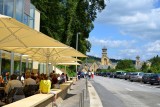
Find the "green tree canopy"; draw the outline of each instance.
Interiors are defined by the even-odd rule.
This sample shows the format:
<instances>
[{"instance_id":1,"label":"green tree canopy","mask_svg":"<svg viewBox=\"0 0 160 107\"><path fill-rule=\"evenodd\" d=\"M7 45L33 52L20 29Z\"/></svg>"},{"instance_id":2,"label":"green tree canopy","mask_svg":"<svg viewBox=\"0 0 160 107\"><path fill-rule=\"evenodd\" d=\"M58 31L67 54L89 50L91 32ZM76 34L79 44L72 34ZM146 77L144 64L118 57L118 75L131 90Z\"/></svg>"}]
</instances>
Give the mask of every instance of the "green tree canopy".
<instances>
[{"instance_id":1,"label":"green tree canopy","mask_svg":"<svg viewBox=\"0 0 160 107\"><path fill-rule=\"evenodd\" d=\"M91 45L89 41L86 39L89 37L89 33L91 32L94 27L93 23L97 16L97 12L101 12L105 7L105 0L31 0L31 1L41 13L40 25L40 31L51 37L60 41L74 48L76 47L76 41L77 33L80 32L78 42L78 51L79 51L85 54L88 50L89 53L91 46Z\"/></svg>"},{"instance_id":2,"label":"green tree canopy","mask_svg":"<svg viewBox=\"0 0 160 107\"><path fill-rule=\"evenodd\" d=\"M141 70L141 71L146 72L148 72L148 67L145 61L142 65Z\"/></svg>"},{"instance_id":3,"label":"green tree canopy","mask_svg":"<svg viewBox=\"0 0 160 107\"><path fill-rule=\"evenodd\" d=\"M124 70L127 69L134 69L134 65L132 60L126 59L124 60L120 60L117 64L116 69Z\"/></svg>"},{"instance_id":4,"label":"green tree canopy","mask_svg":"<svg viewBox=\"0 0 160 107\"><path fill-rule=\"evenodd\" d=\"M157 56L150 59L149 61L151 62L151 66L150 69L151 71L156 73L160 73L160 58L157 54Z\"/></svg>"}]
</instances>

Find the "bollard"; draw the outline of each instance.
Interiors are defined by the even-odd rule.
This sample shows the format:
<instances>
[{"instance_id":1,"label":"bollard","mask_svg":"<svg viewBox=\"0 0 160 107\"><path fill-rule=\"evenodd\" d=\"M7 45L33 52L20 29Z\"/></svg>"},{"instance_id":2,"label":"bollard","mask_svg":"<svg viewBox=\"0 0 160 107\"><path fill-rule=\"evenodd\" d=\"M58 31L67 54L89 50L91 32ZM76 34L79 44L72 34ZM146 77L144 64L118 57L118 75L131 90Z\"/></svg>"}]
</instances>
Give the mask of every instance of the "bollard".
<instances>
[{"instance_id":1,"label":"bollard","mask_svg":"<svg viewBox=\"0 0 160 107\"><path fill-rule=\"evenodd\" d=\"M84 95L85 89L83 89L82 94L82 107L84 107Z\"/></svg>"},{"instance_id":2,"label":"bollard","mask_svg":"<svg viewBox=\"0 0 160 107\"><path fill-rule=\"evenodd\" d=\"M79 99L79 107L81 107L81 94L80 92Z\"/></svg>"},{"instance_id":3,"label":"bollard","mask_svg":"<svg viewBox=\"0 0 160 107\"><path fill-rule=\"evenodd\" d=\"M86 77L86 98L87 100L88 90L88 82Z\"/></svg>"},{"instance_id":4,"label":"bollard","mask_svg":"<svg viewBox=\"0 0 160 107\"><path fill-rule=\"evenodd\" d=\"M82 98L83 100L82 95L82 93L80 93L79 102L79 107L82 107L83 103Z\"/></svg>"}]
</instances>

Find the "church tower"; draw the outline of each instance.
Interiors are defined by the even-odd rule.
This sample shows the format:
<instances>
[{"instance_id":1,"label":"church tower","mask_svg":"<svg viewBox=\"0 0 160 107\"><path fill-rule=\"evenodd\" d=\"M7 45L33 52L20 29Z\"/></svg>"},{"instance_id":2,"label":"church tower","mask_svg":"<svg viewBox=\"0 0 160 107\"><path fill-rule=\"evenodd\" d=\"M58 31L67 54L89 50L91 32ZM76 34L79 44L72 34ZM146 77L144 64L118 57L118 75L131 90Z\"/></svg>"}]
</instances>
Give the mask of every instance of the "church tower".
<instances>
[{"instance_id":1,"label":"church tower","mask_svg":"<svg viewBox=\"0 0 160 107\"><path fill-rule=\"evenodd\" d=\"M138 56L136 56L136 66L139 66L140 64L140 57Z\"/></svg>"},{"instance_id":2,"label":"church tower","mask_svg":"<svg viewBox=\"0 0 160 107\"><path fill-rule=\"evenodd\" d=\"M141 67L140 57L138 56L136 56L136 66L135 64L136 69L140 69Z\"/></svg>"},{"instance_id":3,"label":"church tower","mask_svg":"<svg viewBox=\"0 0 160 107\"><path fill-rule=\"evenodd\" d=\"M111 65L109 63L109 59L107 55L107 49L108 48L104 47L102 49L102 56L101 61L101 65Z\"/></svg>"}]
</instances>

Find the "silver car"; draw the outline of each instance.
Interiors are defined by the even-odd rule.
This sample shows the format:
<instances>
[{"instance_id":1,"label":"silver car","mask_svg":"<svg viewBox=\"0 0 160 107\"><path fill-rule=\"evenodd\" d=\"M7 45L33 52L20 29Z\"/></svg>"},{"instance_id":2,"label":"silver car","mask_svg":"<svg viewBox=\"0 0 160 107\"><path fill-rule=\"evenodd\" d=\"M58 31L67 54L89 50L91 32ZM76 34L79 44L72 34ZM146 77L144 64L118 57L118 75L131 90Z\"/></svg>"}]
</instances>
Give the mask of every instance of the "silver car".
<instances>
[{"instance_id":1,"label":"silver car","mask_svg":"<svg viewBox=\"0 0 160 107\"><path fill-rule=\"evenodd\" d=\"M135 73L131 74L130 79L130 81L136 81L141 82L142 81L142 77L144 73L142 72L133 72Z\"/></svg>"}]
</instances>

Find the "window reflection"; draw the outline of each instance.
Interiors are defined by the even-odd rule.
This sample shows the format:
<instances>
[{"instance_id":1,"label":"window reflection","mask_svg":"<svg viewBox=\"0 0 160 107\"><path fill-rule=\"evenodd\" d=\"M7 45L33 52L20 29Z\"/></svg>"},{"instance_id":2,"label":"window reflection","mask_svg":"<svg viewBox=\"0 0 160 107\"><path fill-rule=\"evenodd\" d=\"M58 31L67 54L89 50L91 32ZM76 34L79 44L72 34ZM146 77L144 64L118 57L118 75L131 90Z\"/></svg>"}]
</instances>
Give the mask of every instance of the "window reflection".
<instances>
[{"instance_id":1,"label":"window reflection","mask_svg":"<svg viewBox=\"0 0 160 107\"><path fill-rule=\"evenodd\" d=\"M35 8L31 3L30 8L30 15L29 26L32 28L34 28L34 20L35 12Z\"/></svg>"},{"instance_id":2,"label":"window reflection","mask_svg":"<svg viewBox=\"0 0 160 107\"><path fill-rule=\"evenodd\" d=\"M16 0L16 19L21 22L22 22L23 8L23 0Z\"/></svg>"},{"instance_id":3,"label":"window reflection","mask_svg":"<svg viewBox=\"0 0 160 107\"><path fill-rule=\"evenodd\" d=\"M0 14L3 14L3 0L0 0Z\"/></svg>"},{"instance_id":4,"label":"window reflection","mask_svg":"<svg viewBox=\"0 0 160 107\"><path fill-rule=\"evenodd\" d=\"M11 61L10 60L11 56L10 58L10 53L8 52L2 52L2 66L1 70L2 72L2 76L6 76L4 75L8 72L10 72Z\"/></svg>"},{"instance_id":5,"label":"window reflection","mask_svg":"<svg viewBox=\"0 0 160 107\"><path fill-rule=\"evenodd\" d=\"M28 15L26 14L24 14L24 18L23 23L27 25L28 25Z\"/></svg>"},{"instance_id":6,"label":"window reflection","mask_svg":"<svg viewBox=\"0 0 160 107\"><path fill-rule=\"evenodd\" d=\"M14 0L4 0L4 14L8 16L13 17L14 4Z\"/></svg>"}]
</instances>

